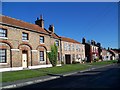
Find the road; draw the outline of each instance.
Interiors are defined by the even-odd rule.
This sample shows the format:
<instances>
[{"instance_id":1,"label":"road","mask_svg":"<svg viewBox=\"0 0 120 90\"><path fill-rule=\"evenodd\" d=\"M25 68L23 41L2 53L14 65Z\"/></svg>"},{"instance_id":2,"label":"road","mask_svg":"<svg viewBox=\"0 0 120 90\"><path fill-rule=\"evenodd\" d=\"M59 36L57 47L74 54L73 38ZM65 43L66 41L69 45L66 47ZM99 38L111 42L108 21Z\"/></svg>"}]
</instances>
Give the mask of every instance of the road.
<instances>
[{"instance_id":1,"label":"road","mask_svg":"<svg viewBox=\"0 0 120 90\"><path fill-rule=\"evenodd\" d=\"M90 71L82 72L84 73L79 72L76 74L70 76L62 77L61 78L48 81L44 82L31 85L27 86L21 87L18 89L33 88L120 88L120 65L113 65L111 66L106 67L98 69L97 69Z\"/></svg>"}]
</instances>

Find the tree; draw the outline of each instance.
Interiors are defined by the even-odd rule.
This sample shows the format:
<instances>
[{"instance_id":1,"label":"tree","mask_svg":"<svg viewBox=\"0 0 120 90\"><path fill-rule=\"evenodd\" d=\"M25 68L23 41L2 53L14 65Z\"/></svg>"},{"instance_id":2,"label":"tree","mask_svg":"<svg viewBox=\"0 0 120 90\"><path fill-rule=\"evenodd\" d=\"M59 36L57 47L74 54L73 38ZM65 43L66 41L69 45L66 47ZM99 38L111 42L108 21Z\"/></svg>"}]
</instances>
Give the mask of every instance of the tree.
<instances>
[{"instance_id":1,"label":"tree","mask_svg":"<svg viewBox=\"0 0 120 90\"><path fill-rule=\"evenodd\" d=\"M50 62L54 68L57 64L57 58L58 52L58 48L54 42L54 45L51 46L51 52L48 53L48 57L50 61Z\"/></svg>"}]
</instances>

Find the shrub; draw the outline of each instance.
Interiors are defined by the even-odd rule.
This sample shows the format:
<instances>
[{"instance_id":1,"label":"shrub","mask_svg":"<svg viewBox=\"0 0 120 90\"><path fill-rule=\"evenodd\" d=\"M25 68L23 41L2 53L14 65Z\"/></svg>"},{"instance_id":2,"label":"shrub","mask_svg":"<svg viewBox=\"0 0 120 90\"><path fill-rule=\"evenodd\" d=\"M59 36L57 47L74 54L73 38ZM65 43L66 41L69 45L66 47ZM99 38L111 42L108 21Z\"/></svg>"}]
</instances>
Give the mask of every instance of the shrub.
<instances>
[{"instance_id":1,"label":"shrub","mask_svg":"<svg viewBox=\"0 0 120 90\"><path fill-rule=\"evenodd\" d=\"M58 52L58 48L54 42L54 45L51 46L51 52L48 53L48 57L50 61L50 62L54 68L57 64L57 58Z\"/></svg>"},{"instance_id":2,"label":"shrub","mask_svg":"<svg viewBox=\"0 0 120 90\"><path fill-rule=\"evenodd\" d=\"M72 60L72 64L76 64L81 62L73 61Z\"/></svg>"}]
</instances>

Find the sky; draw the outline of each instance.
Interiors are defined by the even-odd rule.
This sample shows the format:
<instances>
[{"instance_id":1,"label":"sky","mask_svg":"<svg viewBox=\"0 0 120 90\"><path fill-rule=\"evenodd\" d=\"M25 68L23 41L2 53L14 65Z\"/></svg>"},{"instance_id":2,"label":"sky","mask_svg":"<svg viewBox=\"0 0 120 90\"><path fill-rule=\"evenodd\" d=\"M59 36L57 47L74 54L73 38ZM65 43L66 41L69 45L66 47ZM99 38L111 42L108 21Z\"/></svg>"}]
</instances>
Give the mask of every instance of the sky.
<instances>
[{"instance_id":1,"label":"sky","mask_svg":"<svg viewBox=\"0 0 120 90\"><path fill-rule=\"evenodd\" d=\"M25 22L32 23L34 24L36 19L42 14L43 16L45 28L48 29L50 24L54 24L55 29L55 33L59 34L58 35L67 37L71 38L80 42L82 42L82 38L85 37L87 42L89 40L94 40L97 42L101 43L102 47L105 48L109 48L107 47L114 48L118 48L118 4L115 2L3 2L2 5L2 14L10 17L25 21Z\"/></svg>"}]
</instances>

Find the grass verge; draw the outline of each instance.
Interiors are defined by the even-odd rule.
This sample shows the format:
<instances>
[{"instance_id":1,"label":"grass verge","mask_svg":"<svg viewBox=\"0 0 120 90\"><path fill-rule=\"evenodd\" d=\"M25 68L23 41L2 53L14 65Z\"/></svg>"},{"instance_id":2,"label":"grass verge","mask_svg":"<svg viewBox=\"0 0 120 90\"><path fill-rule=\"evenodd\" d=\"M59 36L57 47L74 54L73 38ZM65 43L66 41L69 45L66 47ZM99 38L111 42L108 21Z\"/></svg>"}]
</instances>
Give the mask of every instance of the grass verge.
<instances>
[{"instance_id":1,"label":"grass verge","mask_svg":"<svg viewBox=\"0 0 120 90\"><path fill-rule=\"evenodd\" d=\"M90 67L90 66L94 66L99 65L100 66L110 64L116 63L117 61L110 60L112 61L97 62L90 63L84 64L76 64L64 65L60 67L56 67L46 68L37 69L31 70L25 70L19 71L5 72L2 73L2 82L11 82L24 79L32 78L36 77L45 76L49 74L49 73L52 74L57 74L69 72L81 70L84 70Z\"/></svg>"}]
</instances>

